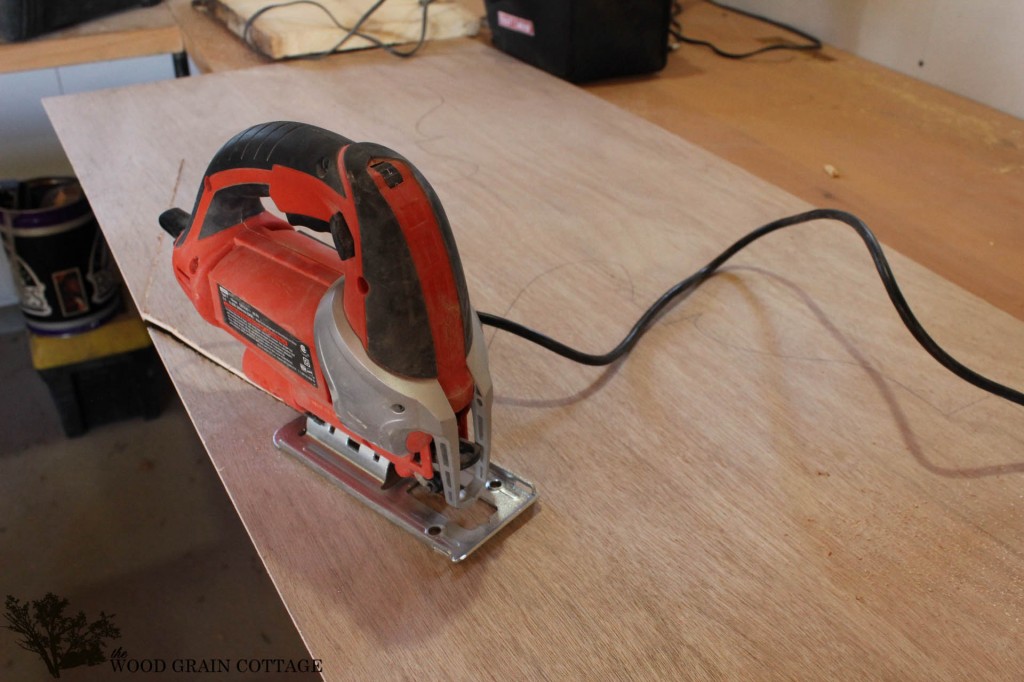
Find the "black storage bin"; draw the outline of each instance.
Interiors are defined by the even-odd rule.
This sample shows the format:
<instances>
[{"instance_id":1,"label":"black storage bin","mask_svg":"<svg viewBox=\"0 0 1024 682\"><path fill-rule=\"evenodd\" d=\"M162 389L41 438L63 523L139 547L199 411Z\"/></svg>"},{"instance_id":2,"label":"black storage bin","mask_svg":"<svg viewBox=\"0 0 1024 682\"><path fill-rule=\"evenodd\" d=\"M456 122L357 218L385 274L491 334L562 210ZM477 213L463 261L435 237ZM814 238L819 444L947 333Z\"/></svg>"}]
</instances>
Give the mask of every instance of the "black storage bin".
<instances>
[{"instance_id":1,"label":"black storage bin","mask_svg":"<svg viewBox=\"0 0 1024 682\"><path fill-rule=\"evenodd\" d=\"M582 82L614 77L656 72L664 68L667 59L669 26L672 0L485 0L488 20L495 46L513 56L571 82Z\"/></svg>"},{"instance_id":2,"label":"black storage bin","mask_svg":"<svg viewBox=\"0 0 1024 682\"><path fill-rule=\"evenodd\" d=\"M30 38L44 33L73 25L119 11L131 8L158 4L160 0L0 0L0 39L7 41L15 41Z\"/></svg>"},{"instance_id":3,"label":"black storage bin","mask_svg":"<svg viewBox=\"0 0 1024 682\"><path fill-rule=\"evenodd\" d=\"M69 365L40 370L39 374L47 385L57 408L65 435L72 438L82 435L92 427L138 416L148 420L158 417L171 391L170 381L154 348L150 347Z\"/></svg>"}]
</instances>

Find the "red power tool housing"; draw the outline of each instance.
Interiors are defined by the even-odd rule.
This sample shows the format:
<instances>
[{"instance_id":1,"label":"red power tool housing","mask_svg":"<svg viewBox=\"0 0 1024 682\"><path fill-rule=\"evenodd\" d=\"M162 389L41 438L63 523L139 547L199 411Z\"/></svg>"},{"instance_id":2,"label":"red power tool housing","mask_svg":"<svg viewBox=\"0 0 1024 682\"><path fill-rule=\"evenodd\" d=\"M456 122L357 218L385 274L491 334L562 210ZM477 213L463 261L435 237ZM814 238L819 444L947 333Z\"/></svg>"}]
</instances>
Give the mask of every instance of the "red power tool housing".
<instances>
[{"instance_id":1,"label":"red power tool housing","mask_svg":"<svg viewBox=\"0 0 1024 682\"><path fill-rule=\"evenodd\" d=\"M403 377L437 378L459 420L460 437L467 438L466 418L475 387L466 360L471 338L470 307L462 268L448 221L433 189L407 159L380 145L355 142L320 128L300 123L278 122L251 127L226 143L209 164L192 215L175 208L161 215L161 225L176 237L173 258L174 275L203 318L226 331L246 345L242 367L248 378L297 410L337 428L391 460L399 476L433 477L430 433L416 432L407 436L405 453L384 451L338 420L317 354L313 324L317 307L329 286L344 277L344 313L368 355L384 370ZM296 224L332 235L333 247L295 229ZM267 197L288 220L277 217L262 204Z\"/></svg>"}]
</instances>

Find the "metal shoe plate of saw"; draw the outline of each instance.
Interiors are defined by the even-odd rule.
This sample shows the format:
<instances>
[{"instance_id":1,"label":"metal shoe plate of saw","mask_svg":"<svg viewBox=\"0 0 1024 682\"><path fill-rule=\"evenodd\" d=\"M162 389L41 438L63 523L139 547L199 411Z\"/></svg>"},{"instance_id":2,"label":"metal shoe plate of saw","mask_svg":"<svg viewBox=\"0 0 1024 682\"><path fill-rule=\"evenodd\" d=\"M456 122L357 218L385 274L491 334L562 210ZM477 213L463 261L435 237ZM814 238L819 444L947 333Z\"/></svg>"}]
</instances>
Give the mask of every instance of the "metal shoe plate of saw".
<instances>
[{"instance_id":1,"label":"metal shoe plate of saw","mask_svg":"<svg viewBox=\"0 0 1024 682\"><path fill-rule=\"evenodd\" d=\"M393 477L388 460L337 431L308 418L299 417L279 429L274 436L274 443L280 449L293 455L372 508L437 551L448 556L454 563L464 559L536 501L537 493L534 485L491 462L484 491L479 494L478 503L493 508L493 512L482 522L467 528L455 516L452 509L439 504L431 505L424 501L432 496L443 502L437 494L429 492L417 482Z\"/></svg>"}]
</instances>

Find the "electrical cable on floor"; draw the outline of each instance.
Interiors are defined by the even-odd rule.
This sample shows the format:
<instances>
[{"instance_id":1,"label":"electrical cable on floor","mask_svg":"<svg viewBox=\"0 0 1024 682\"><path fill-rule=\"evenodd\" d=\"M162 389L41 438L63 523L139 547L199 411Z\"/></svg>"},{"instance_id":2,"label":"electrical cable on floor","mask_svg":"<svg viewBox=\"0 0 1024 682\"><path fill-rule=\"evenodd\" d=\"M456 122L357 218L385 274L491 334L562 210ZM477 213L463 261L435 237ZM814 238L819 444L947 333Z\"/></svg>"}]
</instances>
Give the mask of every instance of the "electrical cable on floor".
<instances>
[{"instance_id":1,"label":"electrical cable on floor","mask_svg":"<svg viewBox=\"0 0 1024 682\"><path fill-rule=\"evenodd\" d=\"M955 375L981 389L1017 404L1024 405L1024 393L996 382L967 367L951 356L928 334L912 312L898 285L880 244L871 230L857 217L847 212L834 209L817 209L773 221L752 231L737 241L703 267L668 290L647 309L620 343L609 352L602 354L589 354L570 347L516 322L488 313L478 313L482 323L519 336L575 362L593 366L609 365L622 357L632 349L660 312L680 296L697 288L737 253L758 239L783 228L819 220L834 220L852 227L865 243L888 295L904 324L921 346L937 361Z\"/></svg>"},{"instance_id":2,"label":"electrical cable on floor","mask_svg":"<svg viewBox=\"0 0 1024 682\"><path fill-rule=\"evenodd\" d=\"M381 49L396 57L405 58L413 56L425 43L428 21L428 8L432 0L419 0L422 9L419 40L410 49L400 50L374 36L360 31L362 27L383 4L387 0L376 0L356 21L351 28L344 26L328 8L315 0L288 0L290 1L269 4L260 8L247 19L242 31L242 40L257 53L269 58L251 38L252 27L255 21L266 13L278 9L298 5L311 5L321 10L337 28L346 33L332 47L322 51L292 56L288 58L319 58L338 52L344 44L355 37L361 38L371 43L372 47Z\"/></svg>"},{"instance_id":3,"label":"electrical cable on floor","mask_svg":"<svg viewBox=\"0 0 1024 682\"><path fill-rule=\"evenodd\" d=\"M670 26L670 35L678 41L684 43L707 47L719 56L730 59L739 60L772 51L779 50L809 51L818 50L822 47L821 41L816 37L792 26L751 12L723 4L715 0L704 0L710 4L721 9L763 22L789 32L806 40L806 44L778 43L762 47L752 51L741 53L730 52L722 49L710 42L698 39L691 38L683 34L679 16L682 12L682 6L679 0L674 1L672 7L672 16Z\"/></svg>"}]
</instances>

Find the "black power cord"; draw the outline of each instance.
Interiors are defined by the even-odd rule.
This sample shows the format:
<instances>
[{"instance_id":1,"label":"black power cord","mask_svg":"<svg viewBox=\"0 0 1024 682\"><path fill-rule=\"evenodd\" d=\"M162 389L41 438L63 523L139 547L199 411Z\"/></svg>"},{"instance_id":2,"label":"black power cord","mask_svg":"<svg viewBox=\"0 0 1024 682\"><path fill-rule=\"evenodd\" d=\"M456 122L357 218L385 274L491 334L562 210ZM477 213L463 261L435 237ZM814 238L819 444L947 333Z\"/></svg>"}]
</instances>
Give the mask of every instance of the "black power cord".
<instances>
[{"instance_id":1,"label":"black power cord","mask_svg":"<svg viewBox=\"0 0 1024 682\"><path fill-rule=\"evenodd\" d=\"M602 354L590 354L577 350L516 322L488 313L478 313L482 323L514 334L578 363L594 366L608 365L621 358L632 349L660 312L680 296L697 288L737 253L758 239L786 227L825 219L839 221L853 228L865 243L888 295L904 324L916 340L931 356L955 375L981 389L1017 404L1024 405L1024 393L998 383L970 369L951 356L928 334L912 312L897 283L879 242L871 230L857 217L847 212L834 209L817 209L773 221L756 229L734 243L706 265L668 290L649 307L619 344L609 352Z\"/></svg>"},{"instance_id":2,"label":"black power cord","mask_svg":"<svg viewBox=\"0 0 1024 682\"><path fill-rule=\"evenodd\" d=\"M428 8L432 0L419 0L422 7L420 35L417 42L412 48L403 51L397 49L374 36L361 32L361 28L386 0L376 0L356 21L351 28L344 26L328 8L315 0L290 0L285 2L273 3L262 7L249 17L243 27L242 40L255 51L267 57L251 39L250 35L254 22L265 13L281 8L298 5L311 5L321 10L338 29L347 32L332 47L322 51L298 55L291 58L314 57L322 57L335 53L353 37L358 37L370 42L373 47L381 49L397 57L408 58L418 52L425 42L428 20Z\"/></svg>"},{"instance_id":3,"label":"black power cord","mask_svg":"<svg viewBox=\"0 0 1024 682\"><path fill-rule=\"evenodd\" d=\"M673 3L670 30L671 36L680 42L707 47L721 57L737 60L743 59L767 52L778 50L813 51L822 48L822 42L816 37L792 26L748 11L725 5L715 0L704 0L713 6L763 22L789 32L802 38L807 42L803 44L779 43L766 46L752 51L741 53L728 52L707 41L691 38L683 34L681 24L678 17L682 12L682 4L677 0Z\"/></svg>"}]
</instances>

